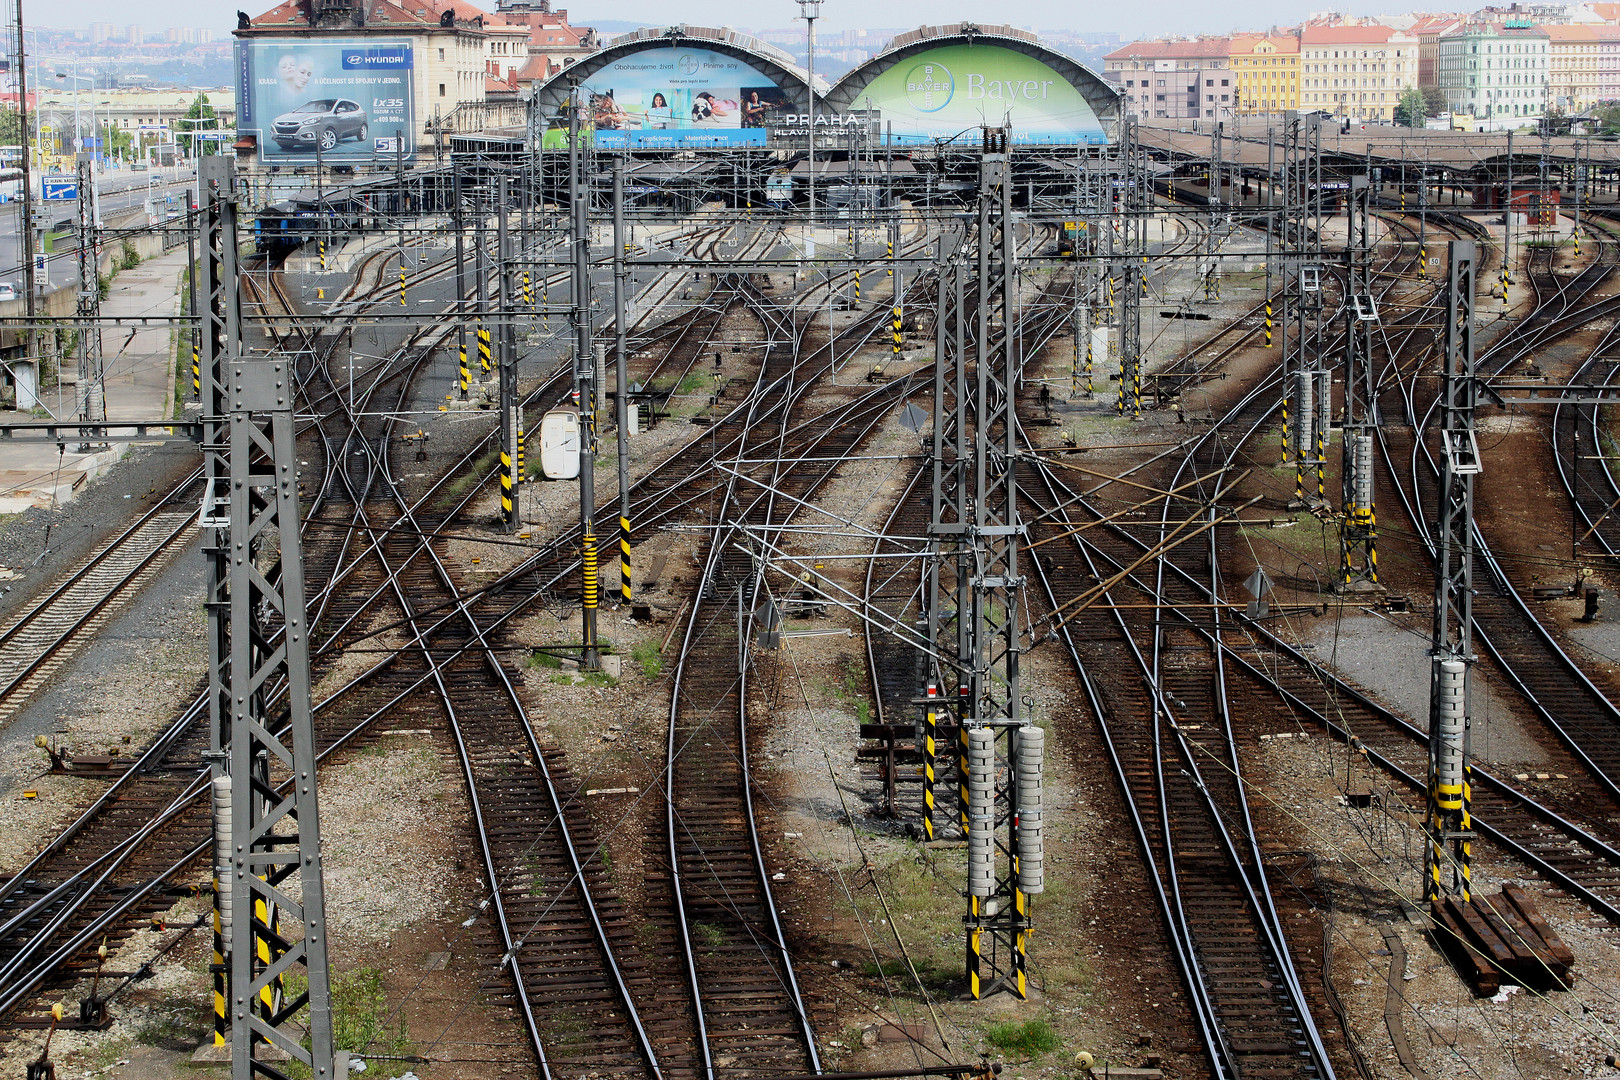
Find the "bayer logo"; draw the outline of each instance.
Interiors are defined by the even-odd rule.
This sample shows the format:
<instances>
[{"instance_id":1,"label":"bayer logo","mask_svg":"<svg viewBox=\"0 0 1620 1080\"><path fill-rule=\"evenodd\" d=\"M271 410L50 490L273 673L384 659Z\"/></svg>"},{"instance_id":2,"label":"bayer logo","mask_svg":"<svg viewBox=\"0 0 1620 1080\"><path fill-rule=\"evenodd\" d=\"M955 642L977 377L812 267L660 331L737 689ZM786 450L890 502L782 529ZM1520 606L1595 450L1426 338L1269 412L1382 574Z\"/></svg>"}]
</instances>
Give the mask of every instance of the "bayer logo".
<instances>
[{"instance_id":1,"label":"bayer logo","mask_svg":"<svg viewBox=\"0 0 1620 1080\"><path fill-rule=\"evenodd\" d=\"M699 69L699 61L694 55L688 54L683 54L678 61L678 67L681 72L686 75L696 75Z\"/></svg>"},{"instance_id":2,"label":"bayer logo","mask_svg":"<svg viewBox=\"0 0 1620 1080\"><path fill-rule=\"evenodd\" d=\"M906 92L908 101L918 112L933 112L943 108L949 103L954 93L954 79L948 68L937 62L923 62L915 65L906 75Z\"/></svg>"}]
</instances>

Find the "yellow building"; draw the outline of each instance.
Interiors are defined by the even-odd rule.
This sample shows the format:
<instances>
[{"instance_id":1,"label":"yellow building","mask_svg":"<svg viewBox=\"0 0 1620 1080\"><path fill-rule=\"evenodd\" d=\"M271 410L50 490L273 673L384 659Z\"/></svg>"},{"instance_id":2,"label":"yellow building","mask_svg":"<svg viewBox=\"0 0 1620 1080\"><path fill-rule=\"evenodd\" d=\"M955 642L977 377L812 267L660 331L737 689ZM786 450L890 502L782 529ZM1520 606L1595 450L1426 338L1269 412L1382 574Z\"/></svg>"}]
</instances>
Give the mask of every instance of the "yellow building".
<instances>
[{"instance_id":1,"label":"yellow building","mask_svg":"<svg viewBox=\"0 0 1620 1080\"><path fill-rule=\"evenodd\" d=\"M1230 61L1236 82L1237 96L1234 111L1240 115L1256 115L1299 109L1300 44L1297 35L1282 33L1266 35L1241 35L1230 38Z\"/></svg>"}]
</instances>

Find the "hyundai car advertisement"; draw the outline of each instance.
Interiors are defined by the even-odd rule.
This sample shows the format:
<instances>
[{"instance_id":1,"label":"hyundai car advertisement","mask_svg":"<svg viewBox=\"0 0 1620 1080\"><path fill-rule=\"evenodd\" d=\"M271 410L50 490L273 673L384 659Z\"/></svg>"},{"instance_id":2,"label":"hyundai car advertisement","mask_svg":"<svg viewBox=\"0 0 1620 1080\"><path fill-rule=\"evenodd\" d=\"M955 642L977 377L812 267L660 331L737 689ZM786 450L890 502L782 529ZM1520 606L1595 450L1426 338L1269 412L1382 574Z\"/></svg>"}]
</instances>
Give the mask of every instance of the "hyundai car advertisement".
<instances>
[{"instance_id":1,"label":"hyundai car advertisement","mask_svg":"<svg viewBox=\"0 0 1620 1080\"><path fill-rule=\"evenodd\" d=\"M1023 143L1103 143L1107 139L1097 114L1068 79L1038 59L1010 49L982 44L944 46L914 54L884 71L854 96L857 105L870 105L892 129L896 141L944 139L978 126L1010 123L1012 141Z\"/></svg>"},{"instance_id":2,"label":"hyundai car advertisement","mask_svg":"<svg viewBox=\"0 0 1620 1080\"><path fill-rule=\"evenodd\" d=\"M362 43L333 39L237 42L236 53L241 111L238 131L257 133L260 159L278 163L312 162L318 154L324 162L336 164L396 157L399 139L403 139L407 157L414 151L413 102L413 50L409 42L368 40Z\"/></svg>"},{"instance_id":3,"label":"hyundai car advertisement","mask_svg":"<svg viewBox=\"0 0 1620 1080\"><path fill-rule=\"evenodd\" d=\"M588 97L588 115L598 146L606 148L745 145L765 143L769 119L777 112L792 109L787 96L772 80L742 60L712 50L682 47L643 50L617 59L591 74L582 85Z\"/></svg>"}]
</instances>

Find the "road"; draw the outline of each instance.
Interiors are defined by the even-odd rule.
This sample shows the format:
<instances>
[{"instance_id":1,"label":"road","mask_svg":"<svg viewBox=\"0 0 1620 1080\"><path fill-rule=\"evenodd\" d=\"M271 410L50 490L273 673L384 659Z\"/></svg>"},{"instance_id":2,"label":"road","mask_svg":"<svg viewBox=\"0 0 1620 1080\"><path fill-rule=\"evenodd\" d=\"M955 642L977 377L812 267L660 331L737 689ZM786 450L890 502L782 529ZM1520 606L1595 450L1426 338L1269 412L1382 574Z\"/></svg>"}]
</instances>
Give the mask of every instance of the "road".
<instances>
[{"instance_id":1,"label":"road","mask_svg":"<svg viewBox=\"0 0 1620 1080\"><path fill-rule=\"evenodd\" d=\"M188 167L155 169L133 172L126 171L106 174L98 178L104 222L141 205L148 196L150 178L158 179L156 191L163 196L174 195L176 208L183 206L182 192L194 185L194 170ZM21 202L13 201L0 210L0 282L10 282L21 292L23 275L21 247L18 230ZM52 255L49 261L49 276L52 284L76 281L76 256L70 247ZM64 220L76 220L77 204L72 202L52 203L48 221L53 225Z\"/></svg>"}]
</instances>

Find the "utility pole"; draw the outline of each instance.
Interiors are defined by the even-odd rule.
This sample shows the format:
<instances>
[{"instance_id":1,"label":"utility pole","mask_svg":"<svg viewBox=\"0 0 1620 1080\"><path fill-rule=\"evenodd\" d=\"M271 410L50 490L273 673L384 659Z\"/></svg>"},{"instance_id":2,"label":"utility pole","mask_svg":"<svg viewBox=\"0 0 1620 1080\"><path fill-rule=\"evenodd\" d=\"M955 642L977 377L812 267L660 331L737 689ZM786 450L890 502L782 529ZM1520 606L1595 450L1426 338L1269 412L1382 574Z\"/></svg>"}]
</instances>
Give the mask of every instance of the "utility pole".
<instances>
[{"instance_id":1,"label":"utility pole","mask_svg":"<svg viewBox=\"0 0 1620 1080\"><path fill-rule=\"evenodd\" d=\"M816 124L817 112L814 79L815 40L814 23L818 17L823 0L798 0L801 11L800 17L807 22L807 86L808 108L807 141L808 151L807 160L809 173L808 186L808 216L812 237L812 249L816 215Z\"/></svg>"},{"instance_id":2,"label":"utility pole","mask_svg":"<svg viewBox=\"0 0 1620 1080\"><path fill-rule=\"evenodd\" d=\"M1427 832L1424 896L1432 901L1450 893L1467 902L1471 894L1471 756L1468 699L1470 670L1476 659L1471 645L1473 578L1473 480L1483 470L1473 423L1477 392L1474 364L1476 245L1456 240L1448 245L1447 314L1444 342L1441 427L1443 443L1434 615L1432 643Z\"/></svg>"},{"instance_id":3,"label":"utility pole","mask_svg":"<svg viewBox=\"0 0 1620 1080\"><path fill-rule=\"evenodd\" d=\"M187 253L188 314L194 321L189 332L191 348L192 400L199 403L202 399L202 389L200 351L202 327L198 309L198 280L200 269L196 254L196 243L200 222L198 201L194 189L188 189L186 194L187 206L187 227L186 231Z\"/></svg>"},{"instance_id":4,"label":"utility pole","mask_svg":"<svg viewBox=\"0 0 1620 1080\"><path fill-rule=\"evenodd\" d=\"M25 311L29 324L23 335L25 361L33 365L33 385L31 389L36 396L32 405L38 405L37 394L42 378L42 357L36 352L37 342L35 323L37 308L35 264L35 206L32 188L30 154L30 124L23 0L16 0L15 11L18 101L21 149L21 220L19 226L22 241ZM19 391L17 404L20 410L25 406Z\"/></svg>"},{"instance_id":5,"label":"utility pole","mask_svg":"<svg viewBox=\"0 0 1620 1080\"><path fill-rule=\"evenodd\" d=\"M1347 276L1345 314L1344 418L1342 488L1344 514L1341 523L1341 589L1362 590L1378 586L1374 492L1374 382L1370 328L1379 320L1370 282L1371 228L1371 189L1366 175L1353 175L1347 192L1348 226L1346 245Z\"/></svg>"},{"instance_id":6,"label":"utility pole","mask_svg":"<svg viewBox=\"0 0 1620 1080\"><path fill-rule=\"evenodd\" d=\"M589 230L589 191L584 176L585 160L581 141L580 88L577 82L571 87L569 139L569 182L572 258L572 318L576 337L575 380L581 410L579 471L582 559L582 668L595 671L599 666L597 646L597 612L599 601L599 558L595 533L594 460L596 445L596 384L590 297Z\"/></svg>"},{"instance_id":7,"label":"utility pole","mask_svg":"<svg viewBox=\"0 0 1620 1080\"><path fill-rule=\"evenodd\" d=\"M467 338L464 224L462 203L461 166L459 161L453 159L451 167L452 195L452 226L454 237L456 299L455 304L458 350L458 381L460 400L467 401L471 382L467 349Z\"/></svg>"},{"instance_id":8,"label":"utility pole","mask_svg":"<svg viewBox=\"0 0 1620 1080\"><path fill-rule=\"evenodd\" d=\"M100 312L100 291L97 254L99 242L94 203L94 179L93 154L79 153L76 160L78 187L77 256L79 283L76 304L79 321L78 340L79 362L78 414L83 423L106 421ZM89 452L89 443L81 443L79 452Z\"/></svg>"},{"instance_id":9,"label":"utility pole","mask_svg":"<svg viewBox=\"0 0 1620 1080\"><path fill-rule=\"evenodd\" d=\"M241 335L233 162L222 155L201 160L198 178L204 194L203 239L206 296L204 442L206 485L201 521L208 564L210 751L215 812L216 938L216 1044L230 1044L233 1080L252 1080L268 1067L254 1055L271 1045L309 1068L316 1078L335 1074L309 665L309 644L299 523L293 372L288 362L244 359ZM285 994L284 974L301 970L308 979L296 999ZM284 686L284 701L271 701L271 687Z\"/></svg>"},{"instance_id":10,"label":"utility pole","mask_svg":"<svg viewBox=\"0 0 1620 1080\"><path fill-rule=\"evenodd\" d=\"M627 609L632 601L632 576L628 430L629 420L629 392L626 345L628 332L626 298L629 271L626 262L626 241L624 208L625 186L625 157L620 153L614 157L613 186L613 295L615 311L615 382L616 388L615 413L620 512L619 523L620 602Z\"/></svg>"},{"instance_id":11,"label":"utility pole","mask_svg":"<svg viewBox=\"0 0 1620 1080\"><path fill-rule=\"evenodd\" d=\"M955 715L960 818L969 844L965 958L968 991L976 1000L1003 989L1025 999L1031 896L1044 889L1041 788L1043 733L1024 714L1018 672L1025 621L1019 564L1020 523L1015 469L1017 352L1012 335L1017 319L1012 183L1006 128L985 128L975 235L977 309L970 329L964 308L966 268L961 252L952 259L949 289L941 282L935 383L929 627L943 663L932 685L956 683L955 701L940 703ZM954 612L948 615L941 608L946 568L954 569ZM930 694L927 743L934 743L938 711Z\"/></svg>"},{"instance_id":12,"label":"utility pole","mask_svg":"<svg viewBox=\"0 0 1620 1080\"><path fill-rule=\"evenodd\" d=\"M495 269L498 325L500 333L499 355L497 359L501 444L500 456L501 518L506 532L516 532L521 524L519 460L520 455L521 405L518 395L516 370L517 358L515 322L512 311L510 277L511 260L509 221L509 176L503 171L498 180L497 248Z\"/></svg>"}]
</instances>

